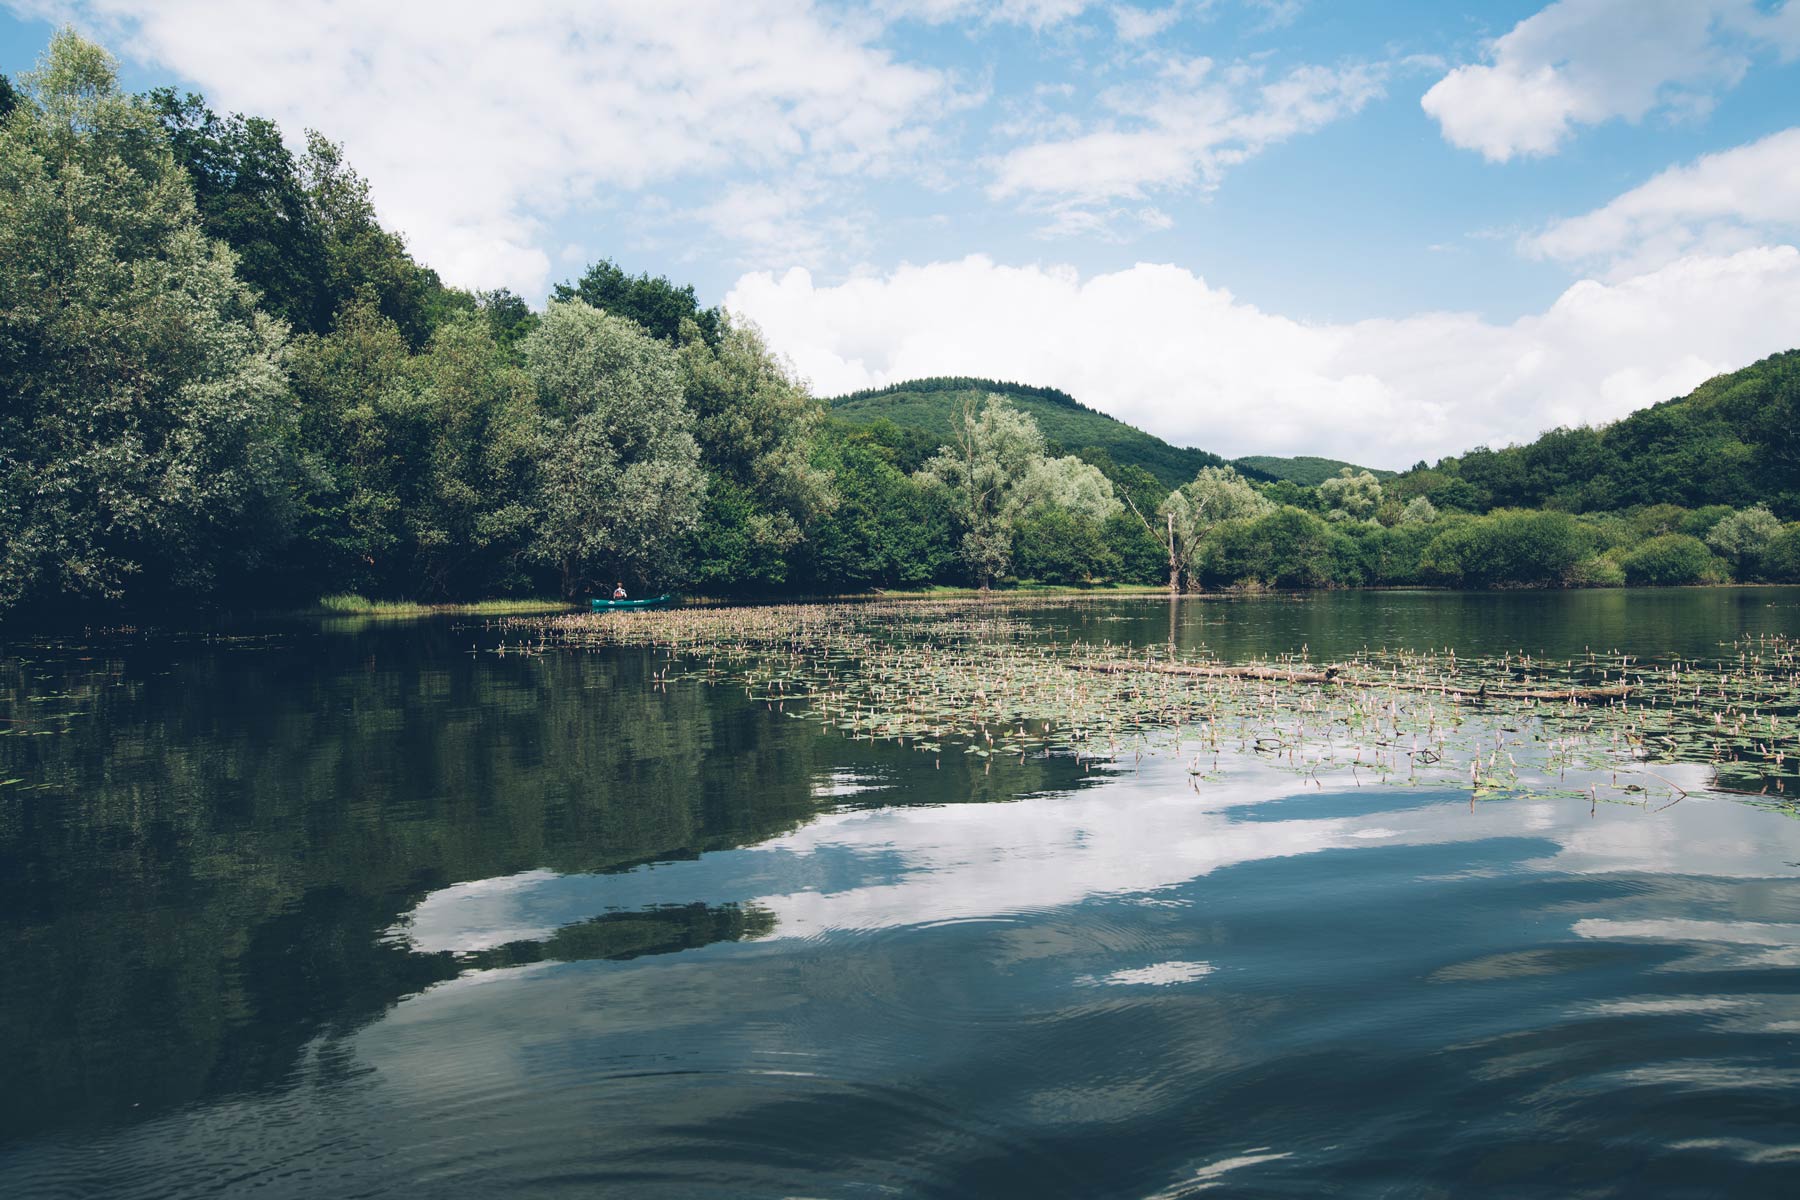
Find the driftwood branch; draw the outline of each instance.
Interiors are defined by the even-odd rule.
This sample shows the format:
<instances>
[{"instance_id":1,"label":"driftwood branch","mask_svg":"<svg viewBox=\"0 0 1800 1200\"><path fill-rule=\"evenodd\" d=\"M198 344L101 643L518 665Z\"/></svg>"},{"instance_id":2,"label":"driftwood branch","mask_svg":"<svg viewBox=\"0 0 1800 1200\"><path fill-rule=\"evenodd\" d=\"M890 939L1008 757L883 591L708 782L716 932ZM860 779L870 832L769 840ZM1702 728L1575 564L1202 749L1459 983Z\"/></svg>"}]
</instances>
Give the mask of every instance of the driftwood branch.
<instances>
[{"instance_id":1,"label":"driftwood branch","mask_svg":"<svg viewBox=\"0 0 1800 1200\"><path fill-rule=\"evenodd\" d=\"M1474 687L1421 681L1379 678L1369 679L1346 675L1334 667L1317 670L1299 670L1260 666L1214 666L1194 664L1107 662L1082 662L1073 664L1077 669L1109 674L1139 673L1214 678L1233 678L1296 683L1324 684L1331 683L1352 687L1440 693L1452 699L1525 699L1564 702L1602 700L1628 696L1633 690L1631 685L1590 688L1529 689L1497 688L1481 684Z\"/></svg>"}]
</instances>

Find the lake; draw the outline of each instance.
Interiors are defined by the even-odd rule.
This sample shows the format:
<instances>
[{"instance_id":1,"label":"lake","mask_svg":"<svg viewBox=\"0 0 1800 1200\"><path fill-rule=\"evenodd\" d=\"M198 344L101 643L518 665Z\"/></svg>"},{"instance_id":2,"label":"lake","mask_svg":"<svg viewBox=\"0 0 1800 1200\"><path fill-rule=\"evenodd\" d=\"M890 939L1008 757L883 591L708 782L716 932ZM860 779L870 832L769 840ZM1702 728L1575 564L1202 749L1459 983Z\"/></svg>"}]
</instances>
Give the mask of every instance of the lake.
<instances>
[{"instance_id":1,"label":"lake","mask_svg":"<svg viewBox=\"0 0 1800 1200\"><path fill-rule=\"evenodd\" d=\"M1443 780L1414 787L1232 755L1199 780L1180 756L941 755L822 729L732 687L677 676L647 648L520 652L521 635L465 620L277 622L181 636L120 632L4 646L0 678L0 1195L97 1197L432 1195L1175 1197L1198 1195L1778 1195L1800 1190L1800 814L1790 799L1708 792L1703 766L1673 765L1655 796L1485 795ZM1800 636L1800 588L1484 594L1370 593L1032 606L1020 618L1066 635L1244 660L1301 651L1322 661L1380 648L1533 655L1721 656L1740 638Z\"/></svg>"}]
</instances>

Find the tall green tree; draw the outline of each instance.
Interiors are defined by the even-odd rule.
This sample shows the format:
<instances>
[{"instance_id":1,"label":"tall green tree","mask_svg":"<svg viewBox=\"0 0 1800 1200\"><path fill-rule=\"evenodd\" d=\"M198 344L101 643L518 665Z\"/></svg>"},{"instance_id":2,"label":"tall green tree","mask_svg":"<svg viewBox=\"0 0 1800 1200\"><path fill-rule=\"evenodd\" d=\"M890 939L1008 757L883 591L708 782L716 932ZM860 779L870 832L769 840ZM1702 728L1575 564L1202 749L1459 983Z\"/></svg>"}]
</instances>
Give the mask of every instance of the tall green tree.
<instances>
[{"instance_id":1,"label":"tall green tree","mask_svg":"<svg viewBox=\"0 0 1800 1200\"><path fill-rule=\"evenodd\" d=\"M1028 463L1014 502L1026 509L1058 508L1102 523L1123 510L1124 506L1117 496L1113 484L1100 469L1075 456L1043 457Z\"/></svg>"},{"instance_id":2,"label":"tall green tree","mask_svg":"<svg viewBox=\"0 0 1800 1200\"><path fill-rule=\"evenodd\" d=\"M1106 541L1107 522L1122 513L1125 507L1115 494L1114 485L1098 467L1078 457L1041 458L1029 466L1019 489L1020 512L1015 537L1017 568L1023 577L1054 583L1081 584L1097 582L1117 574L1121 562Z\"/></svg>"},{"instance_id":3,"label":"tall green tree","mask_svg":"<svg viewBox=\"0 0 1800 1200\"><path fill-rule=\"evenodd\" d=\"M430 419L425 485L417 494L409 525L417 555L416 577L422 590L432 595L468 597L520 591L527 583L526 562L537 520L536 472L543 431L532 378L493 337L489 323L473 315L454 315L437 328L426 352L415 357L413 367Z\"/></svg>"},{"instance_id":4,"label":"tall green tree","mask_svg":"<svg viewBox=\"0 0 1800 1200\"><path fill-rule=\"evenodd\" d=\"M704 516L695 534L692 556L696 583L710 591L732 592L777 585L786 581L789 558L812 521L835 502L829 476L812 463L813 442L824 418L823 408L773 353L755 327L721 317L718 335L710 341L693 318L683 318L679 353L685 398L695 417L695 435L709 480Z\"/></svg>"},{"instance_id":5,"label":"tall green tree","mask_svg":"<svg viewBox=\"0 0 1800 1200\"><path fill-rule=\"evenodd\" d=\"M1311 588L1355 585L1365 582L1359 552L1354 540L1313 513L1282 505L1259 516L1229 519L1210 526L1195 554L1194 570L1203 578L1219 584L1252 583L1285 588Z\"/></svg>"},{"instance_id":6,"label":"tall green tree","mask_svg":"<svg viewBox=\"0 0 1800 1200\"><path fill-rule=\"evenodd\" d=\"M296 331L318 333L329 329L336 307L326 289L326 243L301 175L274 122L238 114L222 119L207 107L202 97L165 87L151 91L146 98L168 135L170 147L192 182L204 231L231 246L237 256L239 277L259 291L264 309L284 319Z\"/></svg>"},{"instance_id":7,"label":"tall green tree","mask_svg":"<svg viewBox=\"0 0 1800 1200\"><path fill-rule=\"evenodd\" d=\"M532 553L558 570L565 597L617 578L639 585L667 583L679 574L678 552L698 520L705 481L693 432L693 417L682 395L682 368L673 349L649 337L633 321L606 314L582 302L551 302L537 328L524 341L526 361L547 420L539 455L538 519Z\"/></svg>"},{"instance_id":8,"label":"tall green tree","mask_svg":"<svg viewBox=\"0 0 1800 1200\"><path fill-rule=\"evenodd\" d=\"M25 602L197 592L256 567L281 533L290 399L282 363L285 329L256 308L253 292L235 277L232 252L203 234L189 183L152 111L118 88L115 63L104 50L64 31L55 37L0 131L0 474L0 611Z\"/></svg>"},{"instance_id":9,"label":"tall green tree","mask_svg":"<svg viewBox=\"0 0 1800 1200\"><path fill-rule=\"evenodd\" d=\"M1013 407L1004 397L992 395L978 409L974 397L965 400L952 430L952 441L926 462L914 478L943 497L961 531L960 554L972 578L985 590L1007 573L1012 561L1015 525L1025 506L1021 488L1031 468L1044 457L1044 438L1032 418Z\"/></svg>"},{"instance_id":10,"label":"tall green tree","mask_svg":"<svg viewBox=\"0 0 1800 1200\"><path fill-rule=\"evenodd\" d=\"M408 345L398 326L366 298L345 307L330 333L296 338L290 356L308 470L301 520L303 571L331 580L334 588L392 594L409 593L414 557L407 525L433 435L429 401L418 388Z\"/></svg>"},{"instance_id":11,"label":"tall green tree","mask_svg":"<svg viewBox=\"0 0 1800 1200\"><path fill-rule=\"evenodd\" d=\"M1168 583L1171 593L1178 593L1193 563L1197 549L1209 531L1225 521L1250 520L1273 511L1275 506L1231 467L1203 467L1192 481L1170 492L1157 510L1158 521L1154 524L1133 506L1145 529L1160 541L1167 556Z\"/></svg>"},{"instance_id":12,"label":"tall green tree","mask_svg":"<svg viewBox=\"0 0 1800 1200\"><path fill-rule=\"evenodd\" d=\"M324 268L322 286L326 306L334 313L355 299L369 300L399 329L411 348L423 348L438 324L452 312L473 310L475 298L445 287L433 270L418 264L407 251L403 237L384 228L377 219L368 184L345 160L342 146L309 129L300 171L311 216L324 241Z\"/></svg>"},{"instance_id":13,"label":"tall green tree","mask_svg":"<svg viewBox=\"0 0 1800 1200\"><path fill-rule=\"evenodd\" d=\"M1093 584L1114 576L1121 570L1121 560L1107 540L1107 524L1084 513L1053 504L1029 509L1018 521L1015 542L1016 568L1020 577L1046 583L1070 585Z\"/></svg>"},{"instance_id":14,"label":"tall green tree","mask_svg":"<svg viewBox=\"0 0 1800 1200\"><path fill-rule=\"evenodd\" d=\"M519 349L521 341L535 327L538 319L523 299L505 287L476 293L476 309L486 321L491 337L505 352L522 358Z\"/></svg>"},{"instance_id":15,"label":"tall green tree","mask_svg":"<svg viewBox=\"0 0 1800 1200\"><path fill-rule=\"evenodd\" d=\"M924 584L940 577L954 562L949 514L941 499L919 486L899 465L904 453L882 443L872 427L831 427L815 450L815 463L832 481L836 502L813 522L800 554L806 582L817 591L832 593Z\"/></svg>"},{"instance_id":16,"label":"tall green tree","mask_svg":"<svg viewBox=\"0 0 1800 1200\"><path fill-rule=\"evenodd\" d=\"M290 358L301 409L308 484L304 495L301 544L295 557L303 572L331 580L337 587L386 595L439 599L512 592L524 586L535 508L535 472L542 431L534 383L494 340L485 321L475 315L454 315L441 325L425 350L413 355L397 325L366 298L347 305L331 333L297 338Z\"/></svg>"},{"instance_id":17,"label":"tall green tree","mask_svg":"<svg viewBox=\"0 0 1800 1200\"><path fill-rule=\"evenodd\" d=\"M1766 577L1772 581L1800 583L1800 523L1786 525L1765 547L1762 558L1762 569Z\"/></svg>"}]
</instances>

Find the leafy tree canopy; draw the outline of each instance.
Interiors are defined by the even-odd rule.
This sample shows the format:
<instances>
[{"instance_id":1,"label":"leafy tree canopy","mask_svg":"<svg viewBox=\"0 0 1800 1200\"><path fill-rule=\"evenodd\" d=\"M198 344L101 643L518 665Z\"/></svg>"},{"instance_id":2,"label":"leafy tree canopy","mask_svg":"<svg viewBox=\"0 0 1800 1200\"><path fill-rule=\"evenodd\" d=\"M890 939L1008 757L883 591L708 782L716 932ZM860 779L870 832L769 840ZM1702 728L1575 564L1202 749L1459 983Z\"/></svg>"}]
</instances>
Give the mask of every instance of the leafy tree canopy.
<instances>
[{"instance_id":1,"label":"leafy tree canopy","mask_svg":"<svg viewBox=\"0 0 1800 1200\"><path fill-rule=\"evenodd\" d=\"M706 482L693 432L694 419L682 397L682 368L674 349L648 336L638 324L577 301L553 302L524 344L526 361L548 420L542 448L537 504L542 513L532 550L540 560L557 567L566 597L619 578L640 586L662 584L679 577L678 550L697 523Z\"/></svg>"},{"instance_id":2,"label":"leafy tree canopy","mask_svg":"<svg viewBox=\"0 0 1800 1200\"><path fill-rule=\"evenodd\" d=\"M367 182L344 160L342 146L309 129L300 171L311 214L325 241L324 294L333 313L359 297L372 300L384 316L395 323L411 348L422 348L438 324L451 312L475 309L474 297L444 287L436 273L414 261L400 236L383 228L377 218Z\"/></svg>"},{"instance_id":3,"label":"leafy tree canopy","mask_svg":"<svg viewBox=\"0 0 1800 1200\"><path fill-rule=\"evenodd\" d=\"M1727 560L1740 567L1752 566L1771 542L1781 531L1781 523L1766 506L1758 505L1742 511L1729 513L1712 526L1704 539L1707 545Z\"/></svg>"},{"instance_id":4,"label":"leafy tree canopy","mask_svg":"<svg viewBox=\"0 0 1800 1200\"><path fill-rule=\"evenodd\" d=\"M152 90L146 99L168 135L169 146L192 182L203 227L209 235L227 243L237 252L239 277L259 290L265 308L301 332L323 332L329 328L336 307L325 291L326 243L310 198L300 178L299 167L272 121L237 114L221 119L194 92L181 95L166 87Z\"/></svg>"},{"instance_id":5,"label":"leafy tree canopy","mask_svg":"<svg viewBox=\"0 0 1800 1200\"><path fill-rule=\"evenodd\" d=\"M966 399L949 443L923 465L916 477L919 484L942 495L962 533L960 553L972 576L986 589L1011 569L1015 526L1029 499L1022 486L1031 471L1044 458L1044 439L1032 417L1015 409L1004 396L994 395L978 409L973 398Z\"/></svg>"},{"instance_id":6,"label":"leafy tree canopy","mask_svg":"<svg viewBox=\"0 0 1800 1200\"><path fill-rule=\"evenodd\" d=\"M1373 518L1382 501L1382 486L1374 475L1367 471L1355 472L1351 467L1344 467L1333 477L1318 485L1319 495L1333 519L1368 520Z\"/></svg>"},{"instance_id":7,"label":"leafy tree canopy","mask_svg":"<svg viewBox=\"0 0 1800 1200\"><path fill-rule=\"evenodd\" d=\"M1192 481L1169 493L1157 512L1162 520L1161 535L1168 553L1170 591L1179 591L1184 577L1189 570L1201 541L1209 531L1223 522L1253 520L1274 511L1275 507L1232 467L1206 467Z\"/></svg>"},{"instance_id":8,"label":"leafy tree canopy","mask_svg":"<svg viewBox=\"0 0 1800 1200\"><path fill-rule=\"evenodd\" d=\"M615 316L635 321L653 336L671 344L679 342L683 321L692 321L702 337L710 344L716 344L725 326L724 314L719 308L701 309L692 285L676 285L664 276L630 275L608 258L593 264L577 282L555 285L554 299L565 302L578 300Z\"/></svg>"},{"instance_id":9,"label":"leafy tree canopy","mask_svg":"<svg viewBox=\"0 0 1800 1200\"><path fill-rule=\"evenodd\" d=\"M132 585L141 595L207 589L227 567L248 568L283 526L289 403L281 325L257 311L254 294L234 276L234 255L201 231L192 189L152 111L118 88L115 63L105 51L68 31L56 35L0 134L0 406L0 610L30 601L118 598Z\"/></svg>"}]
</instances>

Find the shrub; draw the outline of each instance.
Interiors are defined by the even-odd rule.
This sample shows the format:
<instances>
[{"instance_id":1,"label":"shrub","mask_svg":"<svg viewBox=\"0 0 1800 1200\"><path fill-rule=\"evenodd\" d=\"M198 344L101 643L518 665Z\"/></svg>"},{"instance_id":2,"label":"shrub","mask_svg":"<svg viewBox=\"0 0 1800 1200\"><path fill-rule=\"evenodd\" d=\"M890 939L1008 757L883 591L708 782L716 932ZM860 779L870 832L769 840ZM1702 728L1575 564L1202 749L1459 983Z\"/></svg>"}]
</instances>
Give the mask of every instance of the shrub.
<instances>
[{"instance_id":1,"label":"shrub","mask_svg":"<svg viewBox=\"0 0 1800 1200\"><path fill-rule=\"evenodd\" d=\"M1196 557L1199 574L1211 585L1234 585L1251 579L1282 588L1299 588L1358 585L1365 580L1357 541L1334 529L1314 514L1285 506L1262 518L1223 522L1207 536Z\"/></svg>"},{"instance_id":2,"label":"shrub","mask_svg":"<svg viewBox=\"0 0 1800 1200\"><path fill-rule=\"evenodd\" d=\"M1772 581L1785 582L1800 582L1800 524L1789 524L1771 539L1765 548L1762 557L1762 570L1765 577Z\"/></svg>"},{"instance_id":3,"label":"shrub","mask_svg":"<svg viewBox=\"0 0 1800 1200\"><path fill-rule=\"evenodd\" d=\"M1626 582L1625 572L1614 557L1607 555L1597 555L1579 562L1570 572L1567 581L1571 586L1584 587L1622 587Z\"/></svg>"},{"instance_id":4,"label":"shrub","mask_svg":"<svg viewBox=\"0 0 1800 1200\"><path fill-rule=\"evenodd\" d=\"M1440 531L1431 524L1404 522L1391 528L1367 528L1357 531L1367 581L1376 584L1415 584L1419 579L1421 557L1425 548Z\"/></svg>"},{"instance_id":5,"label":"shrub","mask_svg":"<svg viewBox=\"0 0 1800 1200\"><path fill-rule=\"evenodd\" d=\"M1683 520L1677 532L1685 533L1707 541L1709 535L1720 522L1734 514L1735 510L1729 505L1716 504L1704 506L1691 511Z\"/></svg>"},{"instance_id":6,"label":"shrub","mask_svg":"<svg viewBox=\"0 0 1800 1200\"><path fill-rule=\"evenodd\" d=\"M1627 580L1633 584L1664 585L1696 584L1722 581L1727 576L1723 565L1698 538L1682 534L1666 534L1649 539L1625 554L1620 564Z\"/></svg>"},{"instance_id":7,"label":"shrub","mask_svg":"<svg viewBox=\"0 0 1800 1200\"><path fill-rule=\"evenodd\" d=\"M1704 540L1711 549L1731 564L1736 574L1741 578L1755 574L1761 566L1761 560L1770 541L1782 531L1782 525L1766 506L1758 505L1740 512L1730 512L1716 522Z\"/></svg>"},{"instance_id":8,"label":"shrub","mask_svg":"<svg viewBox=\"0 0 1800 1200\"><path fill-rule=\"evenodd\" d=\"M1569 513L1504 509L1480 518L1457 523L1437 534L1421 553L1420 570L1426 578L1451 585L1476 587L1561 585L1590 551L1591 535Z\"/></svg>"},{"instance_id":9,"label":"shrub","mask_svg":"<svg viewBox=\"0 0 1800 1200\"><path fill-rule=\"evenodd\" d=\"M1639 507L1630 514L1629 518L1636 534L1641 538L1649 538L1679 532L1691 516L1690 511L1681 506L1669 503L1659 503Z\"/></svg>"}]
</instances>

